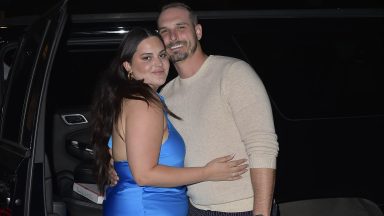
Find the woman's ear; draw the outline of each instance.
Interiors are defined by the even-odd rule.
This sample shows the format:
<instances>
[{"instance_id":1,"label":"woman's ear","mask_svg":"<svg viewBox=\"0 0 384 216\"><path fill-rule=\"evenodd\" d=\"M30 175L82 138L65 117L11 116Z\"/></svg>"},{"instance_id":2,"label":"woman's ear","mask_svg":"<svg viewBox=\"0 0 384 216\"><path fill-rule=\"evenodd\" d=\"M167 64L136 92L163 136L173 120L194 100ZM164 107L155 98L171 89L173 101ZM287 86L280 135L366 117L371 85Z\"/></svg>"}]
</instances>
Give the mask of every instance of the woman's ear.
<instances>
[{"instance_id":1,"label":"woman's ear","mask_svg":"<svg viewBox=\"0 0 384 216\"><path fill-rule=\"evenodd\" d=\"M131 72L131 66L129 62L128 61L124 61L123 63L123 67L124 67L127 73Z\"/></svg>"}]
</instances>

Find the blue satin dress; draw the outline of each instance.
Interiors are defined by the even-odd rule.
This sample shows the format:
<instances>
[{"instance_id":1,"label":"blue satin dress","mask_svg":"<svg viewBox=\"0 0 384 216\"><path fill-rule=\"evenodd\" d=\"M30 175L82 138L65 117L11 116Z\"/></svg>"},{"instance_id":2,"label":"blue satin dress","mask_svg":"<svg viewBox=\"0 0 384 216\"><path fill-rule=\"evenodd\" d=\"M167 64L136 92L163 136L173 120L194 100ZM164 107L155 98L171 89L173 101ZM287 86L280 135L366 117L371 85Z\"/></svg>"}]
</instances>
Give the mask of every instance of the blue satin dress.
<instances>
[{"instance_id":1,"label":"blue satin dress","mask_svg":"<svg viewBox=\"0 0 384 216\"><path fill-rule=\"evenodd\" d=\"M133 177L127 161L115 161L114 167L119 177L117 185L107 188L106 194L106 198L103 203L103 215L108 216L186 216L188 212L188 201L186 193L186 186L168 188L147 186L139 186L135 181ZM167 123L169 134L167 140L162 144L158 163L162 165L177 167L184 167L185 146L183 139L171 123L166 114ZM112 143L111 138L108 145L111 147Z\"/></svg>"}]
</instances>

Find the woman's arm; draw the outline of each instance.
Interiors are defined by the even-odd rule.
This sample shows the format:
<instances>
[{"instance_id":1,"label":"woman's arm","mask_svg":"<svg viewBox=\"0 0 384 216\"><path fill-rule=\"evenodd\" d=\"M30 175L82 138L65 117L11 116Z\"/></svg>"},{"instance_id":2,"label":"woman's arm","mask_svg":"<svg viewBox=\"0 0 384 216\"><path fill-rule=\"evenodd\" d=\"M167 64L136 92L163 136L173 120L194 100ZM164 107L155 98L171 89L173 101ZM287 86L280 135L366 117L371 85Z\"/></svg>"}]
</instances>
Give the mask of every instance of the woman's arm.
<instances>
[{"instance_id":1,"label":"woman's arm","mask_svg":"<svg viewBox=\"0 0 384 216\"><path fill-rule=\"evenodd\" d=\"M159 156L164 130L164 115L162 110L153 104L149 106L145 102L137 100L131 100L124 105L123 114L125 123L124 127L127 159L131 170L137 184L142 185L146 185L166 187L171 187L192 184L204 181L236 180L241 178L241 174L247 171L247 165L243 164L246 160L244 159L232 161L233 156L228 156L215 159L203 167L178 168L160 165L158 163Z\"/></svg>"}]
</instances>

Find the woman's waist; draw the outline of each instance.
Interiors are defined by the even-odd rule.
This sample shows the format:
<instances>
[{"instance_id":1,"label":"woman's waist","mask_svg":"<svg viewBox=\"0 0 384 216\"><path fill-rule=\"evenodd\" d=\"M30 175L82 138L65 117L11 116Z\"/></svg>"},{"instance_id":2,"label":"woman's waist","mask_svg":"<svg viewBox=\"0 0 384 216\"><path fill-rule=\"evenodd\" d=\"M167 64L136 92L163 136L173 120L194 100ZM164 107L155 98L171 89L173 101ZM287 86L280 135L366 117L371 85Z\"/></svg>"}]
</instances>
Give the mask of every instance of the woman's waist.
<instances>
[{"instance_id":1,"label":"woman's waist","mask_svg":"<svg viewBox=\"0 0 384 216\"><path fill-rule=\"evenodd\" d=\"M119 179L118 183L114 186L110 188L115 188L119 190L141 190L145 192L158 193L166 192L175 193L186 193L186 186L168 187L147 186L142 186L135 183L133 179Z\"/></svg>"}]
</instances>

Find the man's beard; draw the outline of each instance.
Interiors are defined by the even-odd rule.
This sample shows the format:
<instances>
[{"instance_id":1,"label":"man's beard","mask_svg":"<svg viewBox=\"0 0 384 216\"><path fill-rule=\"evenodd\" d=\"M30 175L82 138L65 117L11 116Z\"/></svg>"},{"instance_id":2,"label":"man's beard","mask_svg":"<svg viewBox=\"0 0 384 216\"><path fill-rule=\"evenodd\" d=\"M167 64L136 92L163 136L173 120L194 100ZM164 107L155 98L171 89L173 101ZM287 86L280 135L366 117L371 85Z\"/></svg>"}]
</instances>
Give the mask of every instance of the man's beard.
<instances>
[{"instance_id":1,"label":"man's beard","mask_svg":"<svg viewBox=\"0 0 384 216\"><path fill-rule=\"evenodd\" d=\"M172 52L172 54L169 54L170 60L172 63L176 63L177 62L182 61L188 58L189 55L194 53L196 51L197 47L197 43L193 44L195 45L189 49L188 44L186 41L177 41L173 43L171 43L166 47L170 49L170 47L181 44L185 47L187 47L187 51L183 52L184 51L180 51Z\"/></svg>"},{"instance_id":2,"label":"man's beard","mask_svg":"<svg viewBox=\"0 0 384 216\"><path fill-rule=\"evenodd\" d=\"M177 53L172 53L174 54L170 55L170 60L173 64L174 63L185 60L189 55L188 52L175 52Z\"/></svg>"}]
</instances>

